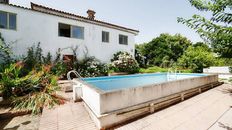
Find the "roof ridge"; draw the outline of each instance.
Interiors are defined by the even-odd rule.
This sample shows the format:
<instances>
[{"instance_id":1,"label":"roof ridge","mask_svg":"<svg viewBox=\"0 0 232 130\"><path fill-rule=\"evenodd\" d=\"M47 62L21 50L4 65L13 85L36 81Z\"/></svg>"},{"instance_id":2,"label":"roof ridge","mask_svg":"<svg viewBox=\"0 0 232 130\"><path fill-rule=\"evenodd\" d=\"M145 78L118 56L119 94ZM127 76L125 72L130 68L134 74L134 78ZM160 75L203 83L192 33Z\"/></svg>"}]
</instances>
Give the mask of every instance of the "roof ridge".
<instances>
[{"instance_id":1,"label":"roof ridge","mask_svg":"<svg viewBox=\"0 0 232 130\"><path fill-rule=\"evenodd\" d=\"M55 12L53 11L67 15L73 16L76 17L87 20L96 22L109 25L112 26L119 27L117 28L122 28L128 30L133 31L138 33L140 31L133 29L117 25L103 21L97 20L95 19L93 20L83 16L67 12L59 10L45 6L33 3L32 1L31 4L31 9L33 10L47 13L47 12L35 9L33 9L35 6L49 10Z\"/></svg>"},{"instance_id":2,"label":"roof ridge","mask_svg":"<svg viewBox=\"0 0 232 130\"><path fill-rule=\"evenodd\" d=\"M31 9L33 10L37 10L32 8L34 7L32 6L36 6L40 7L54 11L66 14L75 16L88 19L88 18L83 16L72 13L67 12L60 10L52 8L45 6L33 3L32 1L31 3Z\"/></svg>"}]
</instances>

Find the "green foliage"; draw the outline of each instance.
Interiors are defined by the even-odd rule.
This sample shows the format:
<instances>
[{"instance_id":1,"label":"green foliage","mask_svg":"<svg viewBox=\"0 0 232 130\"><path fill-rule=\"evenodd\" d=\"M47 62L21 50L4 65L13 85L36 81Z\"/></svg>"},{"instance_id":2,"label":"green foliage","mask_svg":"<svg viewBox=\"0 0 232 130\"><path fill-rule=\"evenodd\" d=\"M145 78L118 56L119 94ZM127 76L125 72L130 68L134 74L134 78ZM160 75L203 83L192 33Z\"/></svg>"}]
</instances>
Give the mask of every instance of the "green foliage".
<instances>
[{"instance_id":1,"label":"green foliage","mask_svg":"<svg viewBox=\"0 0 232 130\"><path fill-rule=\"evenodd\" d=\"M192 73L192 70L190 69L184 69L178 68L180 69L176 68L163 68L156 66L152 66L154 67L149 67L145 69L146 68L140 68L139 73L155 73L164 72L168 72L170 70L175 71L176 69L177 72L186 73Z\"/></svg>"},{"instance_id":2,"label":"green foliage","mask_svg":"<svg viewBox=\"0 0 232 130\"><path fill-rule=\"evenodd\" d=\"M201 47L205 49L206 51L211 52L212 52L212 50L209 46L209 45L203 42L198 42L194 44L193 43L193 47Z\"/></svg>"},{"instance_id":3,"label":"green foliage","mask_svg":"<svg viewBox=\"0 0 232 130\"><path fill-rule=\"evenodd\" d=\"M53 63L52 62L52 56L50 52L48 52L46 57L42 56L43 60L43 63L48 65L49 64Z\"/></svg>"},{"instance_id":4,"label":"green foliage","mask_svg":"<svg viewBox=\"0 0 232 130\"><path fill-rule=\"evenodd\" d=\"M42 48L40 47L40 43L38 43L36 47L34 46L28 48L27 54L24 60L25 65L25 69L26 67L28 71L30 71L34 68L40 67L42 64L43 63L42 59L43 57L42 52Z\"/></svg>"},{"instance_id":5,"label":"green foliage","mask_svg":"<svg viewBox=\"0 0 232 130\"><path fill-rule=\"evenodd\" d=\"M10 63L12 59L11 55L13 54L11 48L10 44L7 44L1 34L0 32L0 63L3 64L9 64Z\"/></svg>"},{"instance_id":6,"label":"green foliage","mask_svg":"<svg viewBox=\"0 0 232 130\"><path fill-rule=\"evenodd\" d=\"M141 68L140 67L139 73L151 73L164 72L168 72L168 68L163 68L156 66L152 66L154 67L148 67L147 69Z\"/></svg>"},{"instance_id":7,"label":"green foliage","mask_svg":"<svg viewBox=\"0 0 232 130\"><path fill-rule=\"evenodd\" d=\"M112 59L111 60L110 69L114 70L114 72L121 72L136 73L139 71L139 66L137 62L133 57L133 56L126 52L120 52L122 51L118 52L115 54L114 55Z\"/></svg>"},{"instance_id":8,"label":"green foliage","mask_svg":"<svg viewBox=\"0 0 232 130\"><path fill-rule=\"evenodd\" d=\"M67 72L68 72L68 68L67 64L65 64L61 58L61 49L57 49L59 50L56 52L56 57L52 64L51 72L55 75L60 76L58 77L63 78L65 77Z\"/></svg>"},{"instance_id":9,"label":"green foliage","mask_svg":"<svg viewBox=\"0 0 232 130\"><path fill-rule=\"evenodd\" d=\"M178 18L178 22L180 22L195 30L202 38L210 43L213 49L216 53L220 54L221 57L228 58L232 58L232 25L232 12L231 14L232 6L232 1L230 0L211 0L207 1L203 0L189 0L192 5L193 6L199 10L208 12L212 14L211 18L208 19L202 16L194 14L191 19Z\"/></svg>"},{"instance_id":10,"label":"green foliage","mask_svg":"<svg viewBox=\"0 0 232 130\"><path fill-rule=\"evenodd\" d=\"M62 78L63 75L63 78L66 74L68 70L67 67L67 65L61 61L57 61L59 62L55 62L52 66L51 71L53 74L58 76Z\"/></svg>"},{"instance_id":11,"label":"green foliage","mask_svg":"<svg viewBox=\"0 0 232 130\"><path fill-rule=\"evenodd\" d=\"M173 35L173 36L169 34L162 34L158 37L153 39L151 42L147 43L141 44L135 47L148 59L146 59L149 65L164 66L168 67L172 65L173 63L177 61L177 60L192 43L190 43L192 42L185 37L184 37L179 34Z\"/></svg>"},{"instance_id":12,"label":"green foliage","mask_svg":"<svg viewBox=\"0 0 232 130\"><path fill-rule=\"evenodd\" d=\"M108 67L107 65L102 63L94 57L85 57L84 59L76 61L74 64L74 69L78 72L79 72L82 77L90 77L103 76L107 75L108 71Z\"/></svg>"},{"instance_id":13,"label":"green foliage","mask_svg":"<svg viewBox=\"0 0 232 130\"><path fill-rule=\"evenodd\" d=\"M206 68L215 64L215 59L216 59L213 54L213 53L206 50L204 49L206 48L198 46L196 47L189 47L186 51L178 60L179 66L186 68L193 69L193 72L202 72L204 67L205 68Z\"/></svg>"},{"instance_id":14,"label":"green foliage","mask_svg":"<svg viewBox=\"0 0 232 130\"><path fill-rule=\"evenodd\" d=\"M55 104L59 104L63 101L62 99L57 97L55 93L59 88L57 84L57 76L53 75L50 71L51 66L45 66L41 67L42 69L38 71L36 70L31 71L28 75L21 77L20 78L20 73L21 69L23 66L21 62L18 63L9 65L7 68L5 68L4 72L0 73L0 90L3 94L4 99L9 99L13 102L13 106L15 109L26 110L30 110L33 112L32 113L36 114L40 113L42 108L45 106L51 107L55 105Z\"/></svg>"},{"instance_id":15,"label":"green foliage","mask_svg":"<svg viewBox=\"0 0 232 130\"><path fill-rule=\"evenodd\" d=\"M232 66L229 67L229 72L232 73Z\"/></svg>"},{"instance_id":16,"label":"green foliage","mask_svg":"<svg viewBox=\"0 0 232 130\"><path fill-rule=\"evenodd\" d=\"M54 106L54 105L61 104L65 101L64 100L56 95L56 91L60 90L60 88L57 83L58 77L52 74L50 71L51 66L43 66L41 70L39 71L33 71L29 73L30 74L26 76L29 80L31 84L30 88L31 88L29 92L21 96L17 97L15 97L14 102L13 100L15 110L16 109L23 110L32 110L32 113L35 114L41 113L42 108L45 107L45 106L50 108Z\"/></svg>"},{"instance_id":17,"label":"green foliage","mask_svg":"<svg viewBox=\"0 0 232 130\"><path fill-rule=\"evenodd\" d=\"M145 58L136 48L135 51L135 58L137 62L139 65L139 67L141 67L145 68L147 66L146 63ZM136 46L137 46L137 45L136 44Z\"/></svg>"},{"instance_id":18,"label":"green foliage","mask_svg":"<svg viewBox=\"0 0 232 130\"><path fill-rule=\"evenodd\" d=\"M51 71L54 75L61 76L65 75L66 74L68 70L66 69L68 68L66 64L61 60L61 54L60 49L57 51L55 60L53 62L52 57L52 56L50 52L49 51L45 57L42 53L43 52L41 46L40 48L40 43L38 43L37 46L33 46L28 48L27 54L23 61L24 61L24 65L25 65L22 69L22 74L20 75L26 75L31 71L34 69L39 70L40 70L43 65L50 65L52 66Z\"/></svg>"},{"instance_id":19,"label":"green foliage","mask_svg":"<svg viewBox=\"0 0 232 130\"><path fill-rule=\"evenodd\" d=\"M12 64L8 66L4 69L4 71L0 73L0 90L3 94L3 98L5 99L12 96L16 96L17 94L16 92L15 94L17 88L24 89L22 88L27 87L26 82L27 79L25 78L20 78L19 76L21 68L21 66L17 66L17 64Z\"/></svg>"}]
</instances>

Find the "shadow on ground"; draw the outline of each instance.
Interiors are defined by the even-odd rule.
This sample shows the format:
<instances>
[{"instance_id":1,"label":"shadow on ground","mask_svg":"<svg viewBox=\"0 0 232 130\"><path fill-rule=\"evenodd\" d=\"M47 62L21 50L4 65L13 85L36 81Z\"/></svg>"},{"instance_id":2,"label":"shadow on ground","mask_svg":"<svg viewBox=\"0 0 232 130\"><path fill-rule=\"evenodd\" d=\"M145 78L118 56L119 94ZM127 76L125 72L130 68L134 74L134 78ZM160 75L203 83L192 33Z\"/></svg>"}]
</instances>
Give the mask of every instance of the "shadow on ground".
<instances>
[{"instance_id":1,"label":"shadow on ground","mask_svg":"<svg viewBox=\"0 0 232 130\"><path fill-rule=\"evenodd\" d=\"M232 128L220 122L219 121L219 125L221 128L225 128L227 130L232 130Z\"/></svg>"},{"instance_id":2,"label":"shadow on ground","mask_svg":"<svg viewBox=\"0 0 232 130\"><path fill-rule=\"evenodd\" d=\"M0 120L0 130L17 130L20 126L21 125L27 125L31 123L31 121L26 121L16 125L10 128L5 128L11 121L13 118L10 118L6 119Z\"/></svg>"}]
</instances>

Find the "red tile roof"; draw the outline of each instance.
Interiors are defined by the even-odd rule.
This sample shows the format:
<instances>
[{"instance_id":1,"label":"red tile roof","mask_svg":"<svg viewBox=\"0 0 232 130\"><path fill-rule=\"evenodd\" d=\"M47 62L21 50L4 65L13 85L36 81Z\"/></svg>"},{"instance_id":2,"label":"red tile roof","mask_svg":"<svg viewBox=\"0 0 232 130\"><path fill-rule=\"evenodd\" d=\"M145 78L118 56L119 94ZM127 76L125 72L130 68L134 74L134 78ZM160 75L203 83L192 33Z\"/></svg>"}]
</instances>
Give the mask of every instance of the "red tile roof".
<instances>
[{"instance_id":1,"label":"red tile roof","mask_svg":"<svg viewBox=\"0 0 232 130\"><path fill-rule=\"evenodd\" d=\"M63 17L76 20L85 22L107 27L116 29L129 32L134 34L138 34L139 32L140 31L136 30L121 26L117 25L102 21L94 19L95 20L92 20L86 17L70 13L62 11L47 7L33 3L31 3L31 8L28 8L16 5L10 4L6 4L5 5L13 6L16 7L25 9L30 10L37 11L43 13L49 14L51 15L55 15L61 17ZM1 4L3 4L5 3L0 3Z\"/></svg>"}]
</instances>

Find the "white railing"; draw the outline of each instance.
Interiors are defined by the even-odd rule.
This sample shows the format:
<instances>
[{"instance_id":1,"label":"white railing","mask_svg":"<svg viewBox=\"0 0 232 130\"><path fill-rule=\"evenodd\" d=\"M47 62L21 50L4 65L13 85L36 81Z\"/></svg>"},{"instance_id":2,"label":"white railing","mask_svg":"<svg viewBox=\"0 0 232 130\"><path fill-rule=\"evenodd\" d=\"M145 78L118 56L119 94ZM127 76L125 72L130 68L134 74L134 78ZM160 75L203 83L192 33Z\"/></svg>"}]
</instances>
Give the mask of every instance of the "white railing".
<instances>
[{"instance_id":1,"label":"white railing","mask_svg":"<svg viewBox=\"0 0 232 130\"><path fill-rule=\"evenodd\" d=\"M168 69L167 78L169 80L176 80L177 78L177 69L174 70L174 71L170 68Z\"/></svg>"},{"instance_id":2,"label":"white railing","mask_svg":"<svg viewBox=\"0 0 232 130\"><path fill-rule=\"evenodd\" d=\"M73 71L69 71L67 74L67 78L68 80L72 80L71 75L71 73L75 74L76 77L80 79L83 77L75 70L71 70Z\"/></svg>"}]
</instances>

